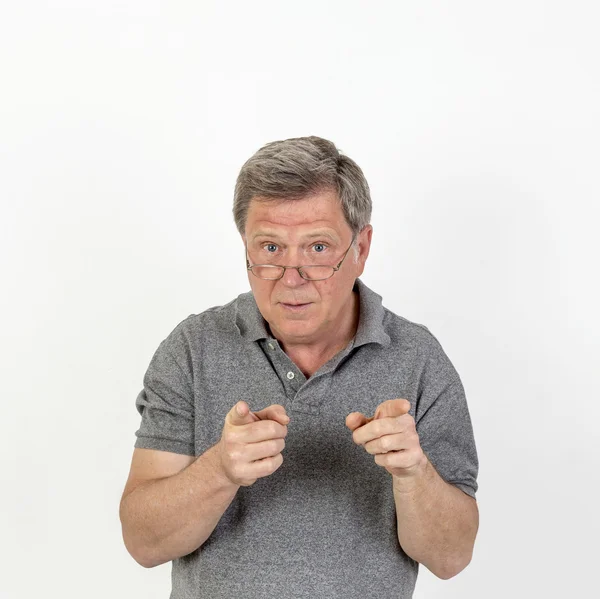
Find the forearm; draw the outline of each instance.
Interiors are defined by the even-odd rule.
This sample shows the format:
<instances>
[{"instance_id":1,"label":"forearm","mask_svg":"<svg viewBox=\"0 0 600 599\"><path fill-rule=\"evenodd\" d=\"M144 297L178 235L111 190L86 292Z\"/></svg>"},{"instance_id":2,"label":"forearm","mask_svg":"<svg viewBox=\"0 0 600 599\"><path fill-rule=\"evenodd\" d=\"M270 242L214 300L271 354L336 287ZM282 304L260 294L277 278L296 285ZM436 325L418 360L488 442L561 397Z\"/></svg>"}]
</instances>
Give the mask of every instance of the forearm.
<instances>
[{"instance_id":1,"label":"forearm","mask_svg":"<svg viewBox=\"0 0 600 599\"><path fill-rule=\"evenodd\" d=\"M146 567L153 567L190 553L202 545L212 532L237 493L240 486L230 482L220 468L214 445L186 468L174 476L144 483L137 487L122 500L120 510L124 542L129 552L138 562Z\"/></svg>"},{"instance_id":2,"label":"forearm","mask_svg":"<svg viewBox=\"0 0 600 599\"><path fill-rule=\"evenodd\" d=\"M419 475L411 478L392 477L397 518L397 532L401 547L410 557L423 564L439 578L451 578L467 566L471 559L474 543L478 528L478 509L475 501L458 488L444 481L439 475L431 463L425 457L424 464Z\"/></svg>"}]
</instances>

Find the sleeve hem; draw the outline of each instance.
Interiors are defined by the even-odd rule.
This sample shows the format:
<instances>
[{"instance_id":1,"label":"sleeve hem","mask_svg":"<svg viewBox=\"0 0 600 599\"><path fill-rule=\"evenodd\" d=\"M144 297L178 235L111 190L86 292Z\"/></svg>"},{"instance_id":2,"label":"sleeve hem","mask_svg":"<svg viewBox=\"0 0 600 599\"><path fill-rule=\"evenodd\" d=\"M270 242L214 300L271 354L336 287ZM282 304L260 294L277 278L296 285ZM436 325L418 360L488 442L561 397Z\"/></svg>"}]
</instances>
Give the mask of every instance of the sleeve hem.
<instances>
[{"instance_id":1,"label":"sleeve hem","mask_svg":"<svg viewBox=\"0 0 600 599\"><path fill-rule=\"evenodd\" d=\"M476 499L476 490L474 489L469 485L460 482L446 481L464 492L468 495L475 499Z\"/></svg>"},{"instance_id":2,"label":"sleeve hem","mask_svg":"<svg viewBox=\"0 0 600 599\"><path fill-rule=\"evenodd\" d=\"M185 442L168 439L164 439L155 437L141 436L138 435L133 447L137 448L152 449L187 455L195 457L195 451L193 446Z\"/></svg>"}]
</instances>

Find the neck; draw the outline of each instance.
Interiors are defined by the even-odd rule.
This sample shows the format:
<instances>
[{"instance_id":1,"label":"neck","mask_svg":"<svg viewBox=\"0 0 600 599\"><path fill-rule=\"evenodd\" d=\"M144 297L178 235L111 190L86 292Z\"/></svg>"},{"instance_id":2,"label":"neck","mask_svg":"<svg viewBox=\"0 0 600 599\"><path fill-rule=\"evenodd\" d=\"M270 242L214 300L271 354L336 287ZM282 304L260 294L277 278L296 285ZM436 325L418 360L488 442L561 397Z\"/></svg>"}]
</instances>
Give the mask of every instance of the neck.
<instances>
[{"instance_id":1,"label":"neck","mask_svg":"<svg viewBox=\"0 0 600 599\"><path fill-rule=\"evenodd\" d=\"M360 307L358 292L352 292L347 309L342 311L344 318L343 322L336 323L331 335L327 335L325 340L312 343L296 343L279 340L284 351L308 378L340 351L344 349L355 336L358 327Z\"/></svg>"}]
</instances>

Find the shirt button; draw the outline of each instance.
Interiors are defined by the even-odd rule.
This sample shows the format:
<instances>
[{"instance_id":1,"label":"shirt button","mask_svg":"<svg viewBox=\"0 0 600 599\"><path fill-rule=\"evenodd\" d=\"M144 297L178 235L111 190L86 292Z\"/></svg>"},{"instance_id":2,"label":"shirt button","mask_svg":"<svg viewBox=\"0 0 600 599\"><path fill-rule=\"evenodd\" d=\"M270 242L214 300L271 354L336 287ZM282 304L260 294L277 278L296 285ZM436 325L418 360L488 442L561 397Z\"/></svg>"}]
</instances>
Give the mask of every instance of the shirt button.
<instances>
[{"instance_id":1,"label":"shirt button","mask_svg":"<svg viewBox=\"0 0 600 599\"><path fill-rule=\"evenodd\" d=\"M287 377L289 380L293 379L295 375L293 375L295 374L291 371L287 373Z\"/></svg>"},{"instance_id":2,"label":"shirt button","mask_svg":"<svg viewBox=\"0 0 600 599\"><path fill-rule=\"evenodd\" d=\"M274 349L274 345L273 344L269 342L268 345L268 347L272 350Z\"/></svg>"}]
</instances>

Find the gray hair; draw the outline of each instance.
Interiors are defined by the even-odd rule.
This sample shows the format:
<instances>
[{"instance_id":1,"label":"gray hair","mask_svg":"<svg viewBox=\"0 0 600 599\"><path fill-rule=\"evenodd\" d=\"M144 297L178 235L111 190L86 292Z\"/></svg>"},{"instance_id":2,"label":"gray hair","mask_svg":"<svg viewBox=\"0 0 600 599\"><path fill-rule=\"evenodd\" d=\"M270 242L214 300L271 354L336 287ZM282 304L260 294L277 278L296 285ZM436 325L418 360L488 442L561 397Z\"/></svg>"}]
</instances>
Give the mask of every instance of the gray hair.
<instances>
[{"instance_id":1,"label":"gray hair","mask_svg":"<svg viewBox=\"0 0 600 599\"><path fill-rule=\"evenodd\" d=\"M295 200L305 198L319 192L335 191L340 201L345 218L355 236L370 222L372 207L369 187L361 168L350 158L342 154L331 141L315 136L309 136L271 142L262 147L244 163L237 178L234 194L233 211L234 220L239 233L244 235L246 222L250 203L253 198L266 199Z\"/></svg>"}]
</instances>

